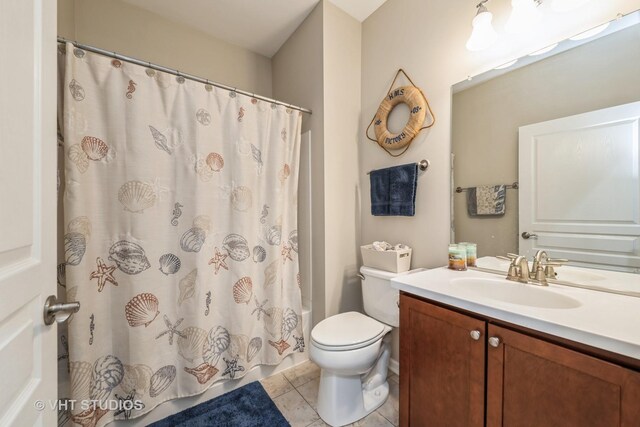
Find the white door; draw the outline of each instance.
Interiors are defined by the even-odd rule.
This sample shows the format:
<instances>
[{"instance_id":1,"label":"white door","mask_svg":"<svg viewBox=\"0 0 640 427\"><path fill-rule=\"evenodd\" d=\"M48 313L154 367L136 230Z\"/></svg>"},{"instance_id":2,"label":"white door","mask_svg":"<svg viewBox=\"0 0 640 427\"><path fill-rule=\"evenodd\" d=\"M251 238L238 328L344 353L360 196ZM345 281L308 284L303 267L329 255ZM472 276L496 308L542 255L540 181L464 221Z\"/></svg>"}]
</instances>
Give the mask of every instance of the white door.
<instances>
[{"instance_id":1,"label":"white door","mask_svg":"<svg viewBox=\"0 0 640 427\"><path fill-rule=\"evenodd\" d=\"M36 411L36 399L47 403L56 399L57 387L56 358L56 327L43 325L43 308L45 299L56 291L56 0L0 0L0 7L0 425L29 426L33 425L56 426L57 412L50 409Z\"/></svg>"},{"instance_id":2,"label":"white door","mask_svg":"<svg viewBox=\"0 0 640 427\"><path fill-rule=\"evenodd\" d=\"M576 265L640 272L640 189L639 166L640 101L610 108L525 126L519 129L519 211L520 253L530 256L538 249L545 249L552 257L569 259ZM529 233L535 235L527 239L521 233Z\"/></svg>"}]
</instances>

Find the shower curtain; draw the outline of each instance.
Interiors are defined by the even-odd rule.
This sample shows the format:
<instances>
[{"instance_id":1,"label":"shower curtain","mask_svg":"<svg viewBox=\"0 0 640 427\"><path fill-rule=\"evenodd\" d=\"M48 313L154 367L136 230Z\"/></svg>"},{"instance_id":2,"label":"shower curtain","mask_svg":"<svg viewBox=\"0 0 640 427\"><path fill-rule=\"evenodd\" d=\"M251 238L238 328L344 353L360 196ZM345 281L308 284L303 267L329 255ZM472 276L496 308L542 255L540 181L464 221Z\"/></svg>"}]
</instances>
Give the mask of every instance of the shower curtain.
<instances>
[{"instance_id":1,"label":"shower curtain","mask_svg":"<svg viewBox=\"0 0 640 427\"><path fill-rule=\"evenodd\" d=\"M304 351L297 235L297 191L301 113L249 97L78 49L71 44L60 46L62 113L59 120L64 168L60 173L63 214L58 282L69 300L79 300L82 308L68 321L68 331L61 330L61 373L69 372L67 397L73 400L73 408L60 414L61 424L90 426L103 425L112 420L138 417L164 401L200 393L217 381L240 378L256 365L275 365L292 352Z\"/></svg>"}]
</instances>

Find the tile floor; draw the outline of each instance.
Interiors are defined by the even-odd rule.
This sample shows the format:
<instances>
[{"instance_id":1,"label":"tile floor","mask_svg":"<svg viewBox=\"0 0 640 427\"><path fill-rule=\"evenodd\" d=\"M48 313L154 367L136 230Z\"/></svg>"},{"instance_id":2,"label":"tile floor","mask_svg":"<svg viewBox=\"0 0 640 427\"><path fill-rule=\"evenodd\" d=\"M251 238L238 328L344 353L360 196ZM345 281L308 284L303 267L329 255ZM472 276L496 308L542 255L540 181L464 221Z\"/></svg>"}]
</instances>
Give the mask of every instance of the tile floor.
<instances>
[{"instance_id":1,"label":"tile floor","mask_svg":"<svg viewBox=\"0 0 640 427\"><path fill-rule=\"evenodd\" d=\"M317 427L328 426L320 418L316 411L317 398L320 370L313 362L307 361L290 369L267 378L261 381L263 386L278 408L293 427ZM392 427L398 425L399 409L398 401L399 397L399 377L389 371L389 378L390 394L387 400L382 406L365 418L351 425L353 426L364 427Z\"/></svg>"}]
</instances>

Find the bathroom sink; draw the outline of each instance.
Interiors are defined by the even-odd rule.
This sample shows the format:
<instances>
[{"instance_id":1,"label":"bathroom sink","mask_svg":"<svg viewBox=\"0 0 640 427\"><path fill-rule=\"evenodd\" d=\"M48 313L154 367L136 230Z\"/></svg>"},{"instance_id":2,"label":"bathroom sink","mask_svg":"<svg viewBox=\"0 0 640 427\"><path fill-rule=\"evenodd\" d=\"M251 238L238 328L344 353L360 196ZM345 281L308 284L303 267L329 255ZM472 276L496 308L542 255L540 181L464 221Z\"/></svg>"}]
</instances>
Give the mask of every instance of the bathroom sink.
<instances>
[{"instance_id":1,"label":"bathroom sink","mask_svg":"<svg viewBox=\"0 0 640 427\"><path fill-rule=\"evenodd\" d=\"M508 303L524 306L553 309L570 309L579 307L581 304L578 300L556 292L548 288L530 284L525 284L503 280L484 278L458 278L450 280L450 287L462 290L467 294L474 297L486 298Z\"/></svg>"}]
</instances>

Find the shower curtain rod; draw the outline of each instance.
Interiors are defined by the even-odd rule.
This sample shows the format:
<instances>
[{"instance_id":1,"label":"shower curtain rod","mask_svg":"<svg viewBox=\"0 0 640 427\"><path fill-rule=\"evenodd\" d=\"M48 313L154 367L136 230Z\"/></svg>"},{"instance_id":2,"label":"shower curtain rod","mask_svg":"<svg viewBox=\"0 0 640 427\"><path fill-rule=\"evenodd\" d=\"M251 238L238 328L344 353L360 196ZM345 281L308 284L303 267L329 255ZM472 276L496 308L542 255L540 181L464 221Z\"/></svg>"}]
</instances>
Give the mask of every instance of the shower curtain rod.
<instances>
[{"instance_id":1,"label":"shower curtain rod","mask_svg":"<svg viewBox=\"0 0 640 427\"><path fill-rule=\"evenodd\" d=\"M226 90L265 101L273 104L285 106L285 107L305 113L312 114L312 111L309 109L289 104L273 99L245 91L226 85L196 76L181 72L179 70L173 69L134 58L96 47L87 45L58 36L57 39L58 43L71 43L76 47L84 50L110 57L170 74L182 77L186 79L213 86Z\"/></svg>"}]
</instances>

